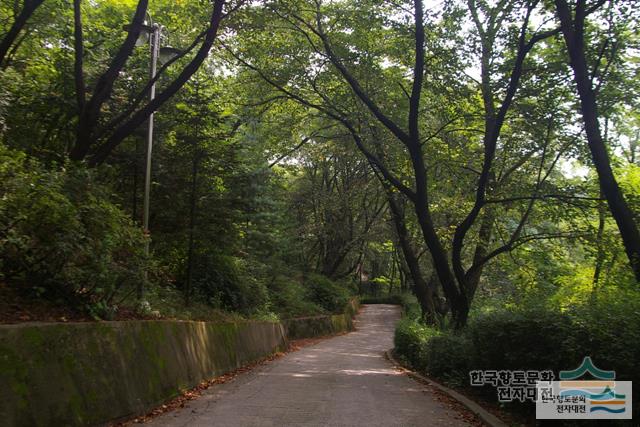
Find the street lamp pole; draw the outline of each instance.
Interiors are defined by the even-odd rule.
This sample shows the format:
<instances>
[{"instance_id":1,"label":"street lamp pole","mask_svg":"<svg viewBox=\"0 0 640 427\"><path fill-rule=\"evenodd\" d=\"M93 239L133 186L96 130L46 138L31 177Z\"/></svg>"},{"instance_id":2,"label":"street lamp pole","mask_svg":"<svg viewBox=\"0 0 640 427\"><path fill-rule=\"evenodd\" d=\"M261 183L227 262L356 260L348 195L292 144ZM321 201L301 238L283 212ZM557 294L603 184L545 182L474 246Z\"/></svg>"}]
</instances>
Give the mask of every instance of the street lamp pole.
<instances>
[{"instance_id":1,"label":"street lamp pole","mask_svg":"<svg viewBox=\"0 0 640 427\"><path fill-rule=\"evenodd\" d=\"M151 176L151 163L153 143L154 119L154 114L149 115L147 131L147 143L146 156L145 179L143 206L143 230L146 236L144 248L145 255L148 259L150 248L149 233L149 210L150 198ZM157 68L157 64L160 46L160 40L162 28L159 24L155 23L152 26L152 32L150 35L150 49L151 53L150 78L153 83L150 88L149 100L153 101L155 97L155 90L156 86L153 80L156 76ZM144 292L144 288L148 280L148 274L145 268L143 280L138 287L138 298L142 299Z\"/></svg>"},{"instance_id":2,"label":"street lamp pole","mask_svg":"<svg viewBox=\"0 0 640 427\"><path fill-rule=\"evenodd\" d=\"M156 86L155 82L158 60L165 64L178 56L183 52L172 47L161 47L162 35L166 28L157 23L153 23L149 14L147 14L145 22L141 26L140 33L135 45L141 46L149 42L151 55L150 72L149 74L151 83L149 95L149 101L152 102L155 98ZM150 246L149 215L151 180L151 163L153 144L154 118L153 111L148 118L145 177L143 205L143 216L142 221L143 231L146 237L144 245L144 252L146 257L149 258ZM145 268L143 275L143 280L137 284L137 296L140 301L143 298L145 286L148 282L148 273ZM122 28L127 31L131 30L131 25L126 25Z\"/></svg>"}]
</instances>

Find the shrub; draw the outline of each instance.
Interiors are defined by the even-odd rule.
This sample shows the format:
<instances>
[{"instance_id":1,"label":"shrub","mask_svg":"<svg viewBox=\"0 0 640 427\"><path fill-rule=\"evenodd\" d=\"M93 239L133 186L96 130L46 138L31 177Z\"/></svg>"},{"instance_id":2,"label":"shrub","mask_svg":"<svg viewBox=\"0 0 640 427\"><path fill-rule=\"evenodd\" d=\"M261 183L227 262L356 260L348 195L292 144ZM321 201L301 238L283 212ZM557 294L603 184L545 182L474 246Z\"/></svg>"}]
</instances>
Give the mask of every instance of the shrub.
<instances>
[{"instance_id":1,"label":"shrub","mask_svg":"<svg viewBox=\"0 0 640 427\"><path fill-rule=\"evenodd\" d=\"M612 369L616 371L618 379L640 382L640 366L637 362L640 358L640 296L636 290L628 290L616 288L604 289L588 304L576 307L566 313L571 317L573 328L577 331L567 343L579 355L591 355L595 364L606 369Z\"/></svg>"},{"instance_id":2,"label":"shrub","mask_svg":"<svg viewBox=\"0 0 640 427\"><path fill-rule=\"evenodd\" d=\"M331 280L324 276L317 274L311 274L305 279L304 284L307 289L310 300L330 312L337 313L343 310L349 299L349 292L346 287L339 284Z\"/></svg>"},{"instance_id":3,"label":"shrub","mask_svg":"<svg viewBox=\"0 0 640 427\"><path fill-rule=\"evenodd\" d=\"M317 304L309 300L307 289L302 284L295 280L280 275L271 280L268 285L269 293L272 304L272 310L279 314L283 318L289 318L321 314L326 311Z\"/></svg>"},{"instance_id":4,"label":"shrub","mask_svg":"<svg viewBox=\"0 0 640 427\"><path fill-rule=\"evenodd\" d=\"M469 371L473 369L469 356L472 350L471 344L468 338L462 334L459 335L450 333L435 335L430 338L424 343L422 352L425 362L424 370L430 375L439 378L452 385L460 386L468 384L468 379Z\"/></svg>"},{"instance_id":5,"label":"shrub","mask_svg":"<svg viewBox=\"0 0 640 427\"><path fill-rule=\"evenodd\" d=\"M530 310L499 310L482 314L471 320L466 332L472 343L474 356L472 362L474 369L509 369L513 370L530 369L565 369L575 363L566 364L571 349L567 348L567 338L573 334L571 320L567 315L546 309L541 308Z\"/></svg>"},{"instance_id":6,"label":"shrub","mask_svg":"<svg viewBox=\"0 0 640 427\"><path fill-rule=\"evenodd\" d=\"M217 253L213 251L207 251L198 255L194 261L194 274L193 289L196 294L212 306L217 308L249 314L267 311L269 304L269 296L267 288L264 283L249 272L244 259Z\"/></svg>"},{"instance_id":7,"label":"shrub","mask_svg":"<svg viewBox=\"0 0 640 427\"><path fill-rule=\"evenodd\" d=\"M616 371L616 377L621 380L640 381L640 369L637 363L640 358L640 299L635 291L612 289L603 293L589 304L576 307L569 311L563 311L556 307L503 308L477 314L461 334L455 334L451 331L437 331L409 317L403 318L397 326L395 336L395 351L414 368L450 384L464 386L469 384L469 370L553 370L557 377L560 370L567 370L576 368L585 356L591 356L595 364L603 369ZM495 389L486 386L487 397L496 398ZM520 409L532 411L533 405L518 405Z\"/></svg>"},{"instance_id":8,"label":"shrub","mask_svg":"<svg viewBox=\"0 0 640 427\"><path fill-rule=\"evenodd\" d=\"M396 353L403 359L416 369L423 371L426 369L427 363L425 351L425 344L433 337L438 335L439 331L423 324L409 317L404 317L398 323L395 330L394 339L394 348Z\"/></svg>"},{"instance_id":9,"label":"shrub","mask_svg":"<svg viewBox=\"0 0 640 427\"><path fill-rule=\"evenodd\" d=\"M413 319L417 319L421 318L422 312L419 303L417 299L414 294L408 293L402 293L400 299L401 305L405 316Z\"/></svg>"},{"instance_id":10,"label":"shrub","mask_svg":"<svg viewBox=\"0 0 640 427\"><path fill-rule=\"evenodd\" d=\"M621 379L640 379L640 370L634 360L640 360L640 298L635 293L612 288L598 299L564 312L555 307L544 307L532 309L516 309L502 310L480 316L471 321L467 333L473 342L474 356L473 362L476 369L551 369L556 372L578 366L585 356L591 356L596 364L606 369L615 369Z\"/></svg>"},{"instance_id":11,"label":"shrub","mask_svg":"<svg viewBox=\"0 0 640 427\"><path fill-rule=\"evenodd\" d=\"M395 352L413 367L418 370L456 385L464 384L464 380L468 377L468 373L470 369L470 342L466 336L443 332L422 323L416 319L405 317L397 324L394 338Z\"/></svg>"},{"instance_id":12,"label":"shrub","mask_svg":"<svg viewBox=\"0 0 640 427\"><path fill-rule=\"evenodd\" d=\"M28 293L50 299L63 301L75 308L86 309L96 316L107 316L111 311L112 306L132 291L149 265L143 253L144 236L119 207L110 201L110 195L106 187L97 182L93 172L75 165L49 170L20 152L10 150L0 144L0 273L7 284Z\"/></svg>"}]
</instances>

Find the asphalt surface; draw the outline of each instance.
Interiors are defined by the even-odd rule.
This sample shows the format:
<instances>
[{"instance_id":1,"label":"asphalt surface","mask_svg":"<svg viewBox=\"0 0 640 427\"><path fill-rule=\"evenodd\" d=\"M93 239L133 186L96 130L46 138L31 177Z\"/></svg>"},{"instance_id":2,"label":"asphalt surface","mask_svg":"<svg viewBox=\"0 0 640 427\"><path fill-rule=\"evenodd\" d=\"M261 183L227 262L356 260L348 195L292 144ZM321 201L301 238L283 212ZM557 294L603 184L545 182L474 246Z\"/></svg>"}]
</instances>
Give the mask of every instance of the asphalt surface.
<instances>
[{"instance_id":1,"label":"asphalt surface","mask_svg":"<svg viewBox=\"0 0 640 427\"><path fill-rule=\"evenodd\" d=\"M357 320L355 332L325 340L292 353L240 376L228 383L213 386L197 399L189 402L185 408L164 414L152 420L152 426L340 426L469 426L460 413L444 399L439 399L430 388L417 382L395 369L384 357L384 352L393 346L393 328L400 315L399 307L387 305L363 306Z\"/></svg>"}]
</instances>

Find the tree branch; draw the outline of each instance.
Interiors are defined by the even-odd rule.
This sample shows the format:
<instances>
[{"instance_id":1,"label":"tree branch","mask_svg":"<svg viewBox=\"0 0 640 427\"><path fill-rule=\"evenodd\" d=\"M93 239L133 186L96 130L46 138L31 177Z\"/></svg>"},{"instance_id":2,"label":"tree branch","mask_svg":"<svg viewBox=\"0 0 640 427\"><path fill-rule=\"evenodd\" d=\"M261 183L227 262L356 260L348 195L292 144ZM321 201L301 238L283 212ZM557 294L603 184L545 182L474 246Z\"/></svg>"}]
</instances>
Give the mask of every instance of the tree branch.
<instances>
[{"instance_id":1,"label":"tree branch","mask_svg":"<svg viewBox=\"0 0 640 427\"><path fill-rule=\"evenodd\" d=\"M0 42L0 66L5 61L8 53L19 34L38 7L45 1L43 0L24 0L24 3L20 11L15 18L11 26Z\"/></svg>"},{"instance_id":2,"label":"tree branch","mask_svg":"<svg viewBox=\"0 0 640 427\"><path fill-rule=\"evenodd\" d=\"M91 146L95 142L93 135L100 116L101 108L110 95L112 91L114 83L125 64L132 53L136 41L139 36L145 16L148 4L148 0L139 0L131 23L126 37L108 68L99 78L92 96L86 104L84 109L78 118L78 124L75 144L69 156L74 160L83 160L88 153Z\"/></svg>"},{"instance_id":3,"label":"tree branch","mask_svg":"<svg viewBox=\"0 0 640 427\"><path fill-rule=\"evenodd\" d=\"M207 57L212 46L216 38L219 26L222 16L222 12L225 0L215 0L209 26L204 40L200 48L192 60L185 67L181 72L163 91L136 113L126 122L119 127L99 148L91 159L90 164L94 165L102 163L111 151L140 125L149 118L149 116L176 93L190 78L198 69Z\"/></svg>"}]
</instances>

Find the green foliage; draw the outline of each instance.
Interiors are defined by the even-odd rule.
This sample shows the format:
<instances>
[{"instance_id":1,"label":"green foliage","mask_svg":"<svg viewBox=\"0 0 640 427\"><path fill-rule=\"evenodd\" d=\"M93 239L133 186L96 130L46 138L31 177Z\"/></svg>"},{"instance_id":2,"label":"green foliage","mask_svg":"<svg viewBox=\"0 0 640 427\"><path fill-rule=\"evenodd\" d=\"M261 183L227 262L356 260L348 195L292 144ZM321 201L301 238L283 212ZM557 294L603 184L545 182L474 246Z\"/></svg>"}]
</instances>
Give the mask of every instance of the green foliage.
<instances>
[{"instance_id":1,"label":"green foliage","mask_svg":"<svg viewBox=\"0 0 640 427\"><path fill-rule=\"evenodd\" d=\"M611 289L589 303L566 310L551 306L537 306L494 309L478 314L471 320L467 329L457 334L451 331L439 331L424 325L417 320L406 317L398 324L395 335L395 351L414 368L453 385L469 386L469 370L553 370L557 377L559 371L576 368L585 356L591 356L595 364L604 369L616 371L616 378L623 380L640 381L640 370L636 362L640 357L640 299L637 294ZM495 390L486 388L487 398L496 398Z\"/></svg>"},{"instance_id":2,"label":"green foliage","mask_svg":"<svg viewBox=\"0 0 640 427\"><path fill-rule=\"evenodd\" d=\"M422 315L422 311L417 299L413 294L406 292L402 294L400 299L403 310L404 316L414 319L419 319Z\"/></svg>"},{"instance_id":3,"label":"green foliage","mask_svg":"<svg viewBox=\"0 0 640 427\"><path fill-rule=\"evenodd\" d=\"M451 385L460 386L468 384L468 373L472 368L468 355L473 347L467 336L449 333L439 335L434 336L423 345L425 367L425 371L429 374L442 380Z\"/></svg>"},{"instance_id":4,"label":"green foliage","mask_svg":"<svg viewBox=\"0 0 640 427\"><path fill-rule=\"evenodd\" d=\"M322 307L326 310L333 313L338 313L342 311L349 299L349 290L343 285L331 280L324 276L317 274L310 274L305 279L304 284L308 291L310 300Z\"/></svg>"},{"instance_id":5,"label":"green foliage","mask_svg":"<svg viewBox=\"0 0 640 427\"><path fill-rule=\"evenodd\" d=\"M271 303L271 309L275 312L279 314L281 318L289 318L307 316L324 313L325 309L314 301L309 300L308 295L308 290L298 281L282 275L277 275L268 285Z\"/></svg>"},{"instance_id":6,"label":"green foliage","mask_svg":"<svg viewBox=\"0 0 640 427\"><path fill-rule=\"evenodd\" d=\"M573 334L571 320L565 315L556 311L540 308L534 309L498 310L483 314L472 320L466 332L472 342L474 349L474 355L473 366L479 369L561 369L568 355L563 353L568 349L566 340ZM532 351L534 345L536 350Z\"/></svg>"},{"instance_id":7,"label":"green foliage","mask_svg":"<svg viewBox=\"0 0 640 427\"><path fill-rule=\"evenodd\" d=\"M71 301L98 317L109 316L111 306L133 289L142 278L143 270L151 268L143 254L144 238L140 229L134 226L118 206L109 201L107 188L96 181L94 173L75 165L47 170L43 165L21 153L0 145L0 234L1 273L4 281L26 293L45 296L49 299Z\"/></svg>"},{"instance_id":8,"label":"green foliage","mask_svg":"<svg viewBox=\"0 0 640 427\"><path fill-rule=\"evenodd\" d=\"M455 385L462 385L467 377L470 367L468 356L470 347L470 341L466 336L447 333L422 323L414 318L404 317L398 324L395 331L394 340L395 352L412 367L417 370L421 371Z\"/></svg>"},{"instance_id":9,"label":"green foliage","mask_svg":"<svg viewBox=\"0 0 640 427\"><path fill-rule=\"evenodd\" d=\"M396 353L416 369L425 371L426 367L425 344L432 338L439 335L439 331L409 317L403 317L397 325L394 336L394 349Z\"/></svg>"},{"instance_id":10,"label":"green foliage","mask_svg":"<svg viewBox=\"0 0 640 427\"><path fill-rule=\"evenodd\" d=\"M152 314L155 311L165 318L189 320L209 321L218 322L229 322L238 321L246 318L239 313L222 310L213 306L202 299L195 299L187 306L184 302L184 294L180 289L172 285L163 285L150 287L145 293L145 299L148 303L149 310Z\"/></svg>"},{"instance_id":11,"label":"green foliage","mask_svg":"<svg viewBox=\"0 0 640 427\"><path fill-rule=\"evenodd\" d=\"M567 351L593 355L594 362L598 365L616 370L618 379L625 380L640 381L640 367L636 362L640 357L640 297L635 289L621 289L613 287L602 290L587 303L565 311L571 319L573 328L572 339L568 340L566 345L573 346Z\"/></svg>"},{"instance_id":12,"label":"green foliage","mask_svg":"<svg viewBox=\"0 0 640 427\"><path fill-rule=\"evenodd\" d=\"M212 306L217 308L250 314L262 311L268 308L269 302L268 290L262 282L249 273L245 259L219 254L212 251L198 256L194 269L196 279L194 281L194 290Z\"/></svg>"},{"instance_id":13,"label":"green foliage","mask_svg":"<svg viewBox=\"0 0 640 427\"><path fill-rule=\"evenodd\" d=\"M415 172L405 146L366 110L340 71L316 51L324 45L311 28L289 19L292 15L316 25L315 5L306 1L245 4L222 21L226 47L252 66L243 68L225 49L217 50L187 84L155 114L150 230L152 259L145 260L140 251L145 239L127 218L141 219L143 168L142 126L108 158L109 168L88 172L75 164L60 168L74 140L78 121L74 76L73 12L67 1L50 0L28 22L0 73L0 141L18 151L1 150L0 250L2 279L34 295L83 301L93 315L108 316L139 282L142 271L161 264L164 286L148 286L149 313L203 317L225 310L235 315L292 317L342 309L351 288L330 280L358 271L362 294L409 292L411 282L386 205L386 194L343 123L352 122L365 147L405 185L414 187ZM596 174L574 175L566 170L567 163L592 167L588 148L578 128L579 113L561 38L548 38L537 43L528 54L517 91L499 136L481 215L465 237L462 264L472 266L474 253L491 253L513 237L512 251L486 265L472 307L474 321L465 335L487 353L476 363L549 363L520 352L526 336L545 342L544 353L559 345L568 352L567 328L579 330L621 353L631 355L607 329L582 328L576 319L598 318L603 326L612 323L604 314L617 309L616 298L636 301L637 284L632 276L616 224L601 201ZM486 112L498 108L482 104L488 99L500 100L510 77L524 4L512 1L498 5L476 5L484 23L502 23L492 31L476 31L466 2L454 1L424 14L427 61L422 85L418 128L428 185L428 198L435 230L447 252L456 226L470 213L481 168ZM415 44L415 23L396 4L381 2L338 2L319 5L325 33L340 60L386 117L405 128ZM585 50L593 66L602 124L616 177L636 217L640 202L637 32L632 30L638 14L613 5L590 13ZM98 1L81 3L84 32L83 76L90 94L119 47L136 1ZM162 43L185 49L209 18L211 3L159 0L149 5L150 16L168 29ZM126 61L98 121L108 129L148 82L148 47L138 46ZM403 201L404 222L426 278L434 269L410 203ZM414 298L407 295L377 298L377 302L401 303L408 318L418 319L420 311ZM165 69L157 81L159 93L177 75L193 53ZM0 4L0 33L7 33L17 4ZM486 52L487 76L467 76L470 64L480 64ZM553 22L552 9L538 3L533 13ZM185 289L192 289L191 307L179 307ZM484 238L477 229L484 214L491 228ZM345 120L334 121L321 111L340 111ZM263 79L286 88L287 96ZM441 348L461 344L444 340ZM542 308L531 308L531 301L541 301ZM588 303L602 308L587 313ZM503 306L521 308L505 312Z\"/></svg>"}]
</instances>

